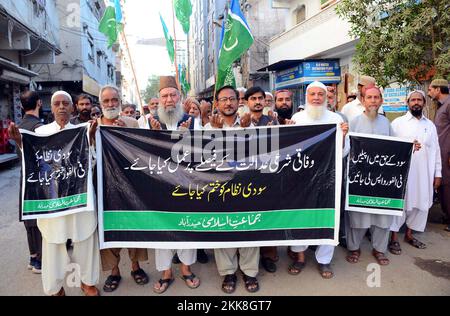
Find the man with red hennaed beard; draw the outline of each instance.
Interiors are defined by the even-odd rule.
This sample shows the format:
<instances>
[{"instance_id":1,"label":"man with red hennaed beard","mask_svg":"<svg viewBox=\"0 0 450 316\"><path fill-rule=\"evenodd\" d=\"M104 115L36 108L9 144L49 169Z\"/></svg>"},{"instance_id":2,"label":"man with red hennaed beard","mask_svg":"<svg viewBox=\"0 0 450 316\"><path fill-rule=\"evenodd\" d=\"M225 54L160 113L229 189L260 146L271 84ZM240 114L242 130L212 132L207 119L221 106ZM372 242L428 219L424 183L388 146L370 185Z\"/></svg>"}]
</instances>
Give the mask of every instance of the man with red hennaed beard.
<instances>
[{"instance_id":1,"label":"man with red hennaed beard","mask_svg":"<svg viewBox=\"0 0 450 316\"><path fill-rule=\"evenodd\" d=\"M72 239L73 245L72 262L79 265L81 278L81 289L86 296L99 296L99 291L95 286L99 280L99 251L96 213L94 210L48 219L38 219L37 224L42 235L42 280L44 291L47 295L58 296L65 296L65 291L63 287L67 265L70 261L66 247L66 243L68 239ZM55 120L53 123L42 126L36 129L36 134L43 135L50 135L62 130L69 128L74 127L70 122L71 113L73 112L73 104L71 96L66 91L59 91L54 93L51 99L51 110ZM11 123L10 130L11 135L21 148L21 137L20 133L15 125Z\"/></svg>"},{"instance_id":2,"label":"man with red hennaed beard","mask_svg":"<svg viewBox=\"0 0 450 316\"><path fill-rule=\"evenodd\" d=\"M360 246L367 231L370 230L371 234L371 238L372 254L379 265L388 265L390 262L385 254L388 248L390 228L393 222L393 215L388 215L372 214L356 212L348 212L349 224L346 230L347 238L347 247L349 251L346 260L353 264L358 262L361 254ZM361 93L362 102L365 109L363 113L359 115L350 122L350 132L388 136L394 136L394 132L388 119L382 115L379 114L379 110L383 103L383 96L380 88L373 85L368 85L362 88ZM421 149L417 142L415 150Z\"/></svg>"}]
</instances>

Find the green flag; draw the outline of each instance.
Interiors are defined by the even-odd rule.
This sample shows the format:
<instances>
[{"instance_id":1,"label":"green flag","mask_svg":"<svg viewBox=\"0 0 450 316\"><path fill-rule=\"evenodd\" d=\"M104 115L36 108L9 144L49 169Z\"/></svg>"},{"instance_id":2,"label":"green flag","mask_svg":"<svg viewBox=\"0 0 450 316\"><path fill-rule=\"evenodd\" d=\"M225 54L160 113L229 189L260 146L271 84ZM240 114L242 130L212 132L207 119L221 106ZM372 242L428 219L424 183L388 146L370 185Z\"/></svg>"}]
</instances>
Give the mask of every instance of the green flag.
<instances>
[{"instance_id":1,"label":"green flag","mask_svg":"<svg viewBox=\"0 0 450 316\"><path fill-rule=\"evenodd\" d=\"M230 65L226 70L222 70L218 69L218 74L217 81L215 87L216 87L216 91L225 86L231 86L235 88L236 88L236 83L233 71L232 65Z\"/></svg>"},{"instance_id":2,"label":"green flag","mask_svg":"<svg viewBox=\"0 0 450 316\"><path fill-rule=\"evenodd\" d=\"M240 3L236 0L232 0L230 9L229 9L226 23L222 31L222 36L221 49L219 53L219 69L224 71L248 49L250 48L254 40L245 18L242 13L240 7Z\"/></svg>"},{"instance_id":3,"label":"green flag","mask_svg":"<svg viewBox=\"0 0 450 316\"><path fill-rule=\"evenodd\" d=\"M166 44L169 56L172 63L174 63L175 54L174 43L173 39L169 33L168 29L160 13L160 18L162 25L164 33L164 35L166 40Z\"/></svg>"},{"instance_id":4,"label":"green flag","mask_svg":"<svg viewBox=\"0 0 450 316\"><path fill-rule=\"evenodd\" d=\"M176 14L176 16L182 27L185 34L188 34L190 29L190 18L192 14L192 5L190 0L174 0L174 6Z\"/></svg>"},{"instance_id":5,"label":"green flag","mask_svg":"<svg viewBox=\"0 0 450 316\"><path fill-rule=\"evenodd\" d=\"M108 41L108 48L111 48L113 44L117 42L119 32L121 31L121 24L117 21L116 16L116 8L112 6L108 6L105 11L99 25L99 31L107 37Z\"/></svg>"},{"instance_id":6,"label":"green flag","mask_svg":"<svg viewBox=\"0 0 450 316\"><path fill-rule=\"evenodd\" d=\"M181 87L182 89L185 93L186 95L191 89L191 87L188 81L187 80L187 75L186 73L187 71L185 66L179 68L183 70L181 70L180 79Z\"/></svg>"}]
</instances>

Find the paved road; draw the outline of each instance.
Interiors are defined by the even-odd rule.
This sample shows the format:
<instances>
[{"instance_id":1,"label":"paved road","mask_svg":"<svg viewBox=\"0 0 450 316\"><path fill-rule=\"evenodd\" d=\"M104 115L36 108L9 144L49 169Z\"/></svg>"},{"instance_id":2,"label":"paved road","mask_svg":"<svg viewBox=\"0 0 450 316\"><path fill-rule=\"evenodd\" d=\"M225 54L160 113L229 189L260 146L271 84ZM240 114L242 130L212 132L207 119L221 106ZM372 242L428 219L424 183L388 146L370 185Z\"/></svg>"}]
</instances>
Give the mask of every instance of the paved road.
<instances>
[{"instance_id":1,"label":"paved road","mask_svg":"<svg viewBox=\"0 0 450 316\"><path fill-rule=\"evenodd\" d=\"M444 232L442 224L429 223L426 232L420 235L420 239L428 245L427 249L419 250L403 243L403 256L389 256L392 264L381 268L381 287L369 287L366 283L372 272L367 271L368 265L375 262L370 253L369 243L365 240L361 261L354 266L345 261L346 251L341 247L337 247L333 263L335 278L331 280L323 280L318 273L313 252L307 251L307 267L299 276L291 276L286 271L289 263L285 247L280 248L279 270L273 275L262 270L259 277L261 288L257 295L270 296L286 295L290 296L313 295L450 295L450 233ZM25 230L23 224L18 222L19 169L16 165L7 169L0 169L0 269L2 277L0 284L0 295L43 295L40 277L27 270L28 254ZM205 265L195 264L192 269L202 280L201 286L195 290L188 289L179 277L164 295L191 296L219 296L224 294L220 291L221 278L218 276L211 250L207 250L213 261ZM149 250L150 261L141 265L150 276L150 284L143 286L136 285L129 274L130 264L126 253L124 252L121 267L123 279L118 290L112 294L102 293L102 295L155 295L152 290L152 283L159 279L159 274L155 271L154 252ZM243 287L243 281L239 279L238 288L234 295L244 296L248 294ZM78 288L66 288L66 294L71 295L81 295ZM430 217L439 218L439 211L435 209ZM108 274L102 273L101 279L102 285Z\"/></svg>"}]
</instances>

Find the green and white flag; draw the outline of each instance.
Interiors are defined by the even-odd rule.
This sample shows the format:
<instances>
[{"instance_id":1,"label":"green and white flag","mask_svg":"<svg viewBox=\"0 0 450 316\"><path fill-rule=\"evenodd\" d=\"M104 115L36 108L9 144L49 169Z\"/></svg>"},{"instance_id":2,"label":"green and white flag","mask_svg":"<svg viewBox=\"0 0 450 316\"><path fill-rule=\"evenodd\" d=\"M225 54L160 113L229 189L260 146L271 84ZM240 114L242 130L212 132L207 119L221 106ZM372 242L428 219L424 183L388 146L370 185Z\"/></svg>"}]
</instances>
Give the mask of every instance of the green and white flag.
<instances>
[{"instance_id":1,"label":"green and white flag","mask_svg":"<svg viewBox=\"0 0 450 316\"><path fill-rule=\"evenodd\" d=\"M229 8L226 22L222 30L221 49L219 53L219 69L224 71L246 51L250 48L254 40L248 25L241 11L239 1L232 0L230 9Z\"/></svg>"},{"instance_id":2,"label":"green and white flag","mask_svg":"<svg viewBox=\"0 0 450 316\"><path fill-rule=\"evenodd\" d=\"M218 90L222 87L227 86L231 86L235 88L236 88L236 83L233 71L233 68L231 64L225 71L218 69L218 73L216 86L216 90Z\"/></svg>"},{"instance_id":3,"label":"green and white flag","mask_svg":"<svg viewBox=\"0 0 450 316\"><path fill-rule=\"evenodd\" d=\"M190 29L190 18L192 14L192 5L190 0L174 0L174 5L176 16L182 27L185 34L188 34Z\"/></svg>"},{"instance_id":4,"label":"green and white flag","mask_svg":"<svg viewBox=\"0 0 450 316\"><path fill-rule=\"evenodd\" d=\"M99 24L99 31L107 37L108 41L108 48L111 48L113 44L117 43L118 35L122 29L122 14L120 4L118 0L113 1L115 2L110 2L110 5L106 9L102 18Z\"/></svg>"},{"instance_id":5,"label":"green and white flag","mask_svg":"<svg viewBox=\"0 0 450 316\"><path fill-rule=\"evenodd\" d=\"M168 29L160 13L160 18L162 25L164 33L165 38L166 40L166 44L169 56L172 63L173 64L174 63L175 53L174 45L174 41L170 34Z\"/></svg>"}]
</instances>

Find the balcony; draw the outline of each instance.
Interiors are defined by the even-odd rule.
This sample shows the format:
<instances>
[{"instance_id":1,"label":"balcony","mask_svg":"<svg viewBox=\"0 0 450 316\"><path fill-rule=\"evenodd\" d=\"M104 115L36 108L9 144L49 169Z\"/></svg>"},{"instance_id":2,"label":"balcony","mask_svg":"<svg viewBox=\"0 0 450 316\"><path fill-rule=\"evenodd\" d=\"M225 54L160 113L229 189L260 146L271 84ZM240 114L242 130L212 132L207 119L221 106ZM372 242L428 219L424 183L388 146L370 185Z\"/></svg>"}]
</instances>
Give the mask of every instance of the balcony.
<instances>
[{"instance_id":1,"label":"balcony","mask_svg":"<svg viewBox=\"0 0 450 316\"><path fill-rule=\"evenodd\" d=\"M354 49L356 41L349 36L350 26L348 22L339 18L335 11L337 3L325 2L322 10L308 19L275 37L270 42L269 64L273 64L282 60L286 60L316 58L339 58L347 54L351 54ZM288 1L282 1L287 3Z\"/></svg>"}]
</instances>

